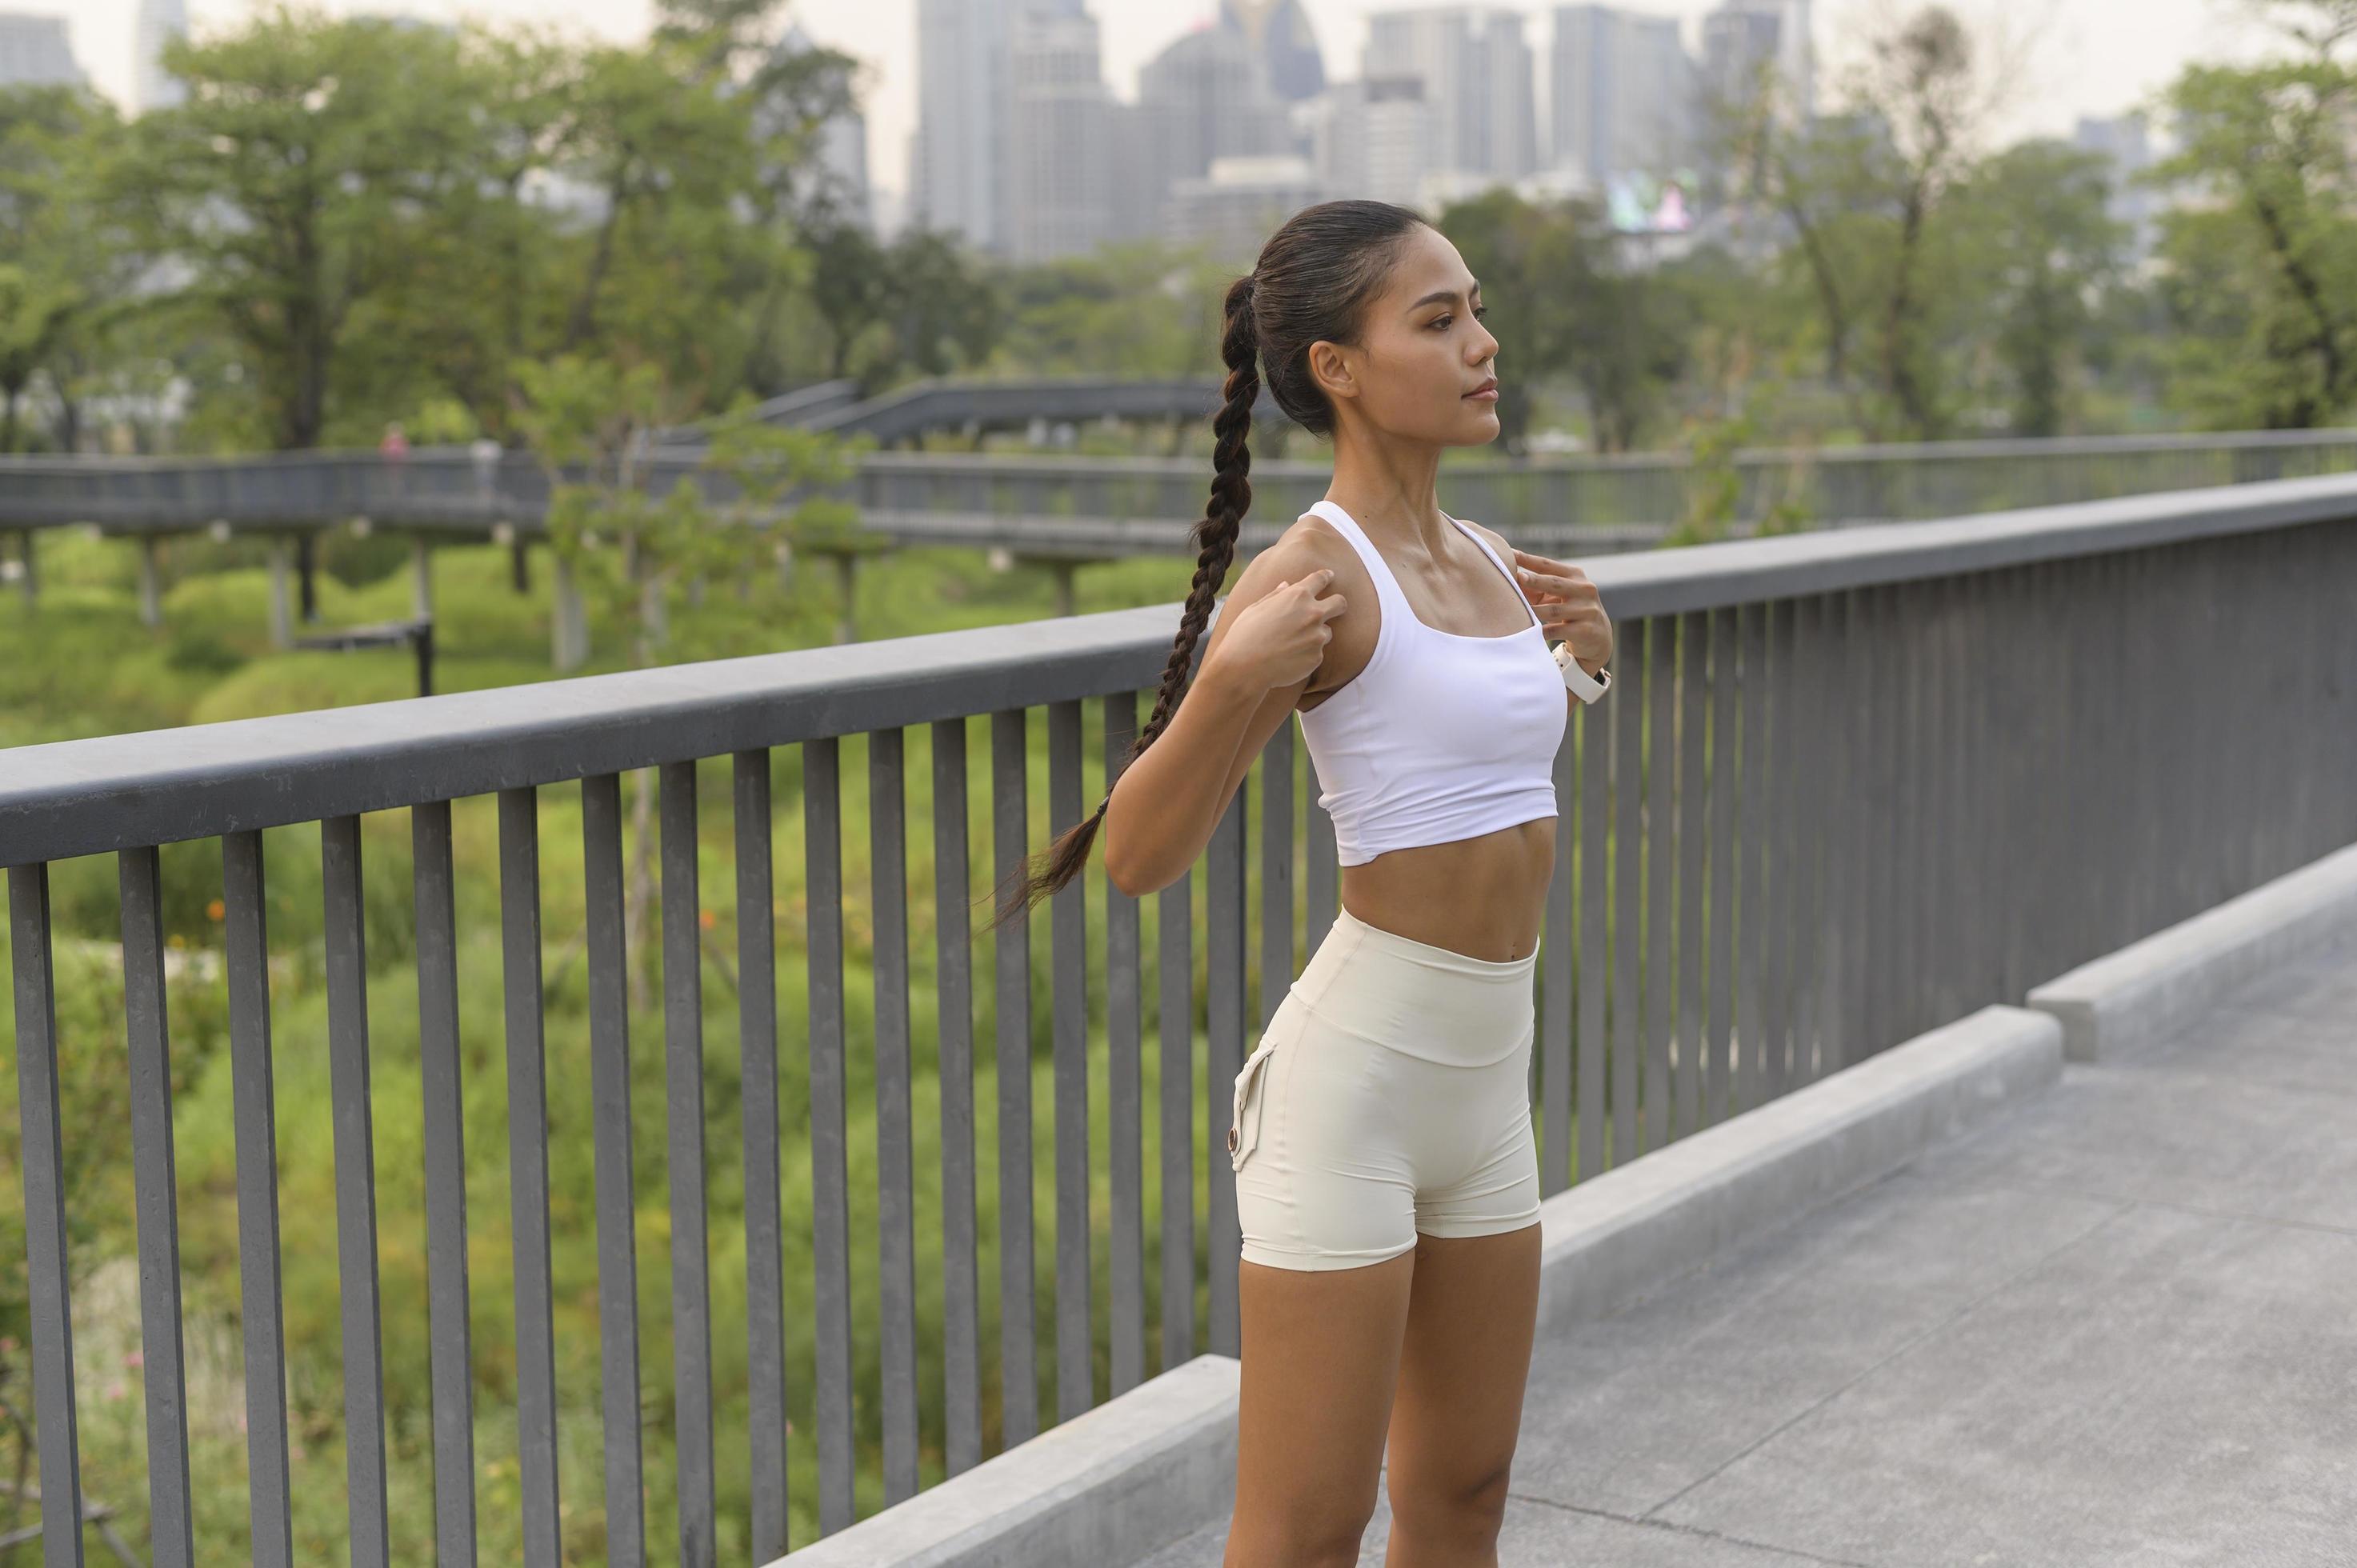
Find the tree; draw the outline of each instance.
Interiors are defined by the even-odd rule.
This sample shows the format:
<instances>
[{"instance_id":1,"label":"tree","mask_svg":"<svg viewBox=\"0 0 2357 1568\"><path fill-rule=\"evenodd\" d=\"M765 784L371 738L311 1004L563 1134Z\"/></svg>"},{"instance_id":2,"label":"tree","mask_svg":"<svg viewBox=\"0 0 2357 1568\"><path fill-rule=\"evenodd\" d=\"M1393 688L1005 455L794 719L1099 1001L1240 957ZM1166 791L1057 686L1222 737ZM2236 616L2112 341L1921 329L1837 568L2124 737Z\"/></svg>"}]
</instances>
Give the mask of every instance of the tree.
<instances>
[{"instance_id":1,"label":"tree","mask_svg":"<svg viewBox=\"0 0 2357 1568\"><path fill-rule=\"evenodd\" d=\"M24 442L19 413L35 378L44 378L57 407L56 445L70 451L78 443L81 384L104 357L111 331L129 308L135 258L107 208L86 198L119 149L122 124L110 105L79 88L46 87L0 91L0 451L17 451Z\"/></svg>"},{"instance_id":2,"label":"tree","mask_svg":"<svg viewBox=\"0 0 2357 1568\"><path fill-rule=\"evenodd\" d=\"M1480 284L1491 329L1501 341L1498 363L1501 441L1518 450L1527 435L1535 389L1548 380L1567 377L1578 386L1587 405L1598 449L1620 452L1634 446L1661 413L1670 386L1684 366L1687 341L1682 324L1662 307L1670 295L1656 274L1626 268L1614 256L1615 239L1591 206L1577 201L1531 204L1507 189L1497 189L1447 208L1437 220Z\"/></svg>"},{"instance_id":3,"label":"tree","mask_svg":"<svg viewBox=\"0 0 2357 1568\"><path fill-rule=\"evenodd\" d=\"M416 235L444 202L466 198L476 172L462 152L468 142L456 40L378 18L333 19L284 5L254 15L242 28L199 45L178 39L167 46L166 65L188 84L185 102L141 117L115 191L139 216L149 247L192 270L184 299L220 322L251 363L273 446L293 449L317 446L349 376L364 357L354 328L405 275ZM383 353L379 365L399 365L398 355Z\"/></svg>"},{"instance_id":4,"label":"tree","mask_svg":"<svg viewBox=\"0 0 2357 1568\"><path fill-rule=\"evenodd\" d=\"M1969 295L1969 280L1954 272L1953 197L1970 180L1997 115L2018 81L2027 38L1972 30L1945 5L1931 4L1877 24L1866 36L1859 57L1839 80L1843 110L1803 126L1761 105L1721 111L1724 159L1744 181L1739 195L1780 215L1792 239L1783 264L1805 282L1821 342L1826 381L1843 395L1860 431L1869 441L1946 435L1953 420L1955 363L1975 322L1959 306Z\"/></svg>"},{"instance_id":5,"label":"tree","mask_svg":"<svg viewBox=\"0 0 2357 1568\"><path fill-rule=\"evenodd\" d=\"M2357 0L2276 5L2266 7L2303 52L2295 59L2247 67L2190 65L2166 92L2180 128L2180 150L2149 172L2155 180L2189 187L2191 199L2163 215L2160 253L2166 269L2162 291L2181 337L2171 365L2173 399L2206 422L2223 426L2307 427L2331 422L2357 400L2357 182L2349 129L2357 109L2357 70L2342 57L2357 36Z\"/></svg>"},{"instance_id":6,"label":"tree","mask_svg":"<svg viewBox=\"0 0 2357 1568\"><path fill-rule=\"evenodd\" d=\"M2054 140L2034 140L2009 148L1986 162L1958 194L1958 234L1964 242L1965 286L1981 301L1991 356L2001 369L2012 434L2029 437L2064 434L2075 394L2074 375L2094 348L2104 295L2118 284L2126 228L2110 217L2105 160Z\"/></svg>"}]
</instances>

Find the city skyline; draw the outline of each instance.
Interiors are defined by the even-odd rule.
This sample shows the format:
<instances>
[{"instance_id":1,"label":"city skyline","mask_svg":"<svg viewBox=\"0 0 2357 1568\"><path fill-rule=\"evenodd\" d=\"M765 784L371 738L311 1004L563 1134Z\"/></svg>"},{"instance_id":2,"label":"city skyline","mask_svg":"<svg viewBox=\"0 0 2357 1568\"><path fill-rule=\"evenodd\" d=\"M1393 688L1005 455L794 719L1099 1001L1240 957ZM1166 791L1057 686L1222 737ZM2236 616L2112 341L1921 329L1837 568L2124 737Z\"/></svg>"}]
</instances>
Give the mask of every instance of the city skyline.
<instances>
[{"instance_id":1,"label":"city skyline","mask_svg":"<svg viewBox=\"0 0 2357 1568\"><path fill-rule=\"evenodd\" d=\"M2115 0L2045 0L2051 21L2029 66L2033 81L2011 116L2007 134L2069 135L2078 117L2124 113L2195 58L2247 58L2260 51L2269 36L2226 0L2142 0L2135 29L2118 29ZM915 71L915 0L794 0L785 13L817 42L857 56L870 68L865 98L870 179L876 189L907 199L909 139L918 124ZM619 41L644 35L653 8L648 0L325 0L333 13L400 13L438 19L552 25ZM1139 70L1179 35L1217 18L1220 0L1085 0L1100 28L1104 85L1118 100L1135 102ZM141 0L0 0L7 11L66 17L73 55L93 86L129 109L138 103L135 41ZM1356 79L1372 14L1406 8L1399 0L1302 0L1331 81ZM1862 17L1888 8L1887 0L1819 0L1815 20L1821 103L1829 101L1843 39ZM1678 20L1689 49L1698 49L1700 18L1720 0L1658 0L1620 8ZM249 0L188 0L189 22L199 32L234 25L252 11ZM1551 45L1555 3L1489 2L1529 17L1530 44L1541 56ZM1967 16L1988 15L1996 0L1957 0Z\"/></svg>"}]
</instances>

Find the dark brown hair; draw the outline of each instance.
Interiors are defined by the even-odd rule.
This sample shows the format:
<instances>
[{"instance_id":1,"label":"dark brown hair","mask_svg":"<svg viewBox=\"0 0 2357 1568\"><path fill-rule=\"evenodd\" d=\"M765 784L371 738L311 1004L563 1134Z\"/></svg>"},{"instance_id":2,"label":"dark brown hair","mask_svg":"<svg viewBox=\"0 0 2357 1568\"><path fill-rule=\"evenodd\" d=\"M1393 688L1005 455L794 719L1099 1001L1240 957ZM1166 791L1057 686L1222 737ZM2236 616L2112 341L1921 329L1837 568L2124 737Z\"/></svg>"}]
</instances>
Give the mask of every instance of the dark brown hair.
<instances>
[{"instance_id":1,"label":"dark brown hair","mask_svg":"<svg viewBox=\"0 0 2357 1568\"><path fill-rule=\"evenodd\" d=\"M1225 296L1222 355L1227 369L1222 404L1213 415L1214 468L1206 514L1189 534L1199 547L1199 560L1153 712L1114 776L1165 731L1188 686L1195 650L1229 569L1250 500L1248 433L1265 372L1270 396L1285 414L1315 435L1331 435L1334 411L1308 369L1308 350L1318 340L1356 344L1365 306L1383 284L1403 240L1426 220L1408 209L1370 200L1336 200L1311 206L1296 214L1268 237L1251 273L1232 282ZM1110 781L1105 801L1009 877L1022 884L986 929L994 929L1026 914L1033 904L1068 885L1084 868L1111 795Z\"/></svg>"}]
</instances>

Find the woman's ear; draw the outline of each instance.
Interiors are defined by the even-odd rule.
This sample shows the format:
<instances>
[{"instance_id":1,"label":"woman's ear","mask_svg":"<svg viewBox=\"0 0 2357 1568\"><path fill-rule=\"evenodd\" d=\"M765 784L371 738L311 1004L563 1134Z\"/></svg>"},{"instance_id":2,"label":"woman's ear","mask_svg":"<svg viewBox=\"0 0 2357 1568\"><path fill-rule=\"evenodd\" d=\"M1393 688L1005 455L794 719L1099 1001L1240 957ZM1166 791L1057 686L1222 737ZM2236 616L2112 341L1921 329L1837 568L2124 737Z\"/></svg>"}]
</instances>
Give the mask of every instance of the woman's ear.
<instances>
[{"instance_id":1,"label":"woman's ear","mask_svg":"<svg viewBox=\"0 0 2357 1568\"><path fill-rule=\"evenodd\" d=\"M1329 340L1320 339L1312 344L1308 352L1308 364L1314 380L1331 398L1355 398L1357 389L1351 357L1346 349Z\"/></svg>"}]
</instances>

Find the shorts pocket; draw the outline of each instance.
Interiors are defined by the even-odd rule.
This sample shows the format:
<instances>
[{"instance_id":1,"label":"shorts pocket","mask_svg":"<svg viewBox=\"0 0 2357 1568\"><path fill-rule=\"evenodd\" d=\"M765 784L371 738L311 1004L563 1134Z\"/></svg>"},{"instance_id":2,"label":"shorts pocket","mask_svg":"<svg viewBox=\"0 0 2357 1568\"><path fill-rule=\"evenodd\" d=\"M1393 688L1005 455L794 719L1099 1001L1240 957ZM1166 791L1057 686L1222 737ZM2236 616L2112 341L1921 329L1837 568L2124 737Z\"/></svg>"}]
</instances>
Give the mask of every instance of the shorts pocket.
<instances>
[{"instance_id":1,"label":"shorts pocket","mask_svg":"<svg viewBox=\"0 0 2357 1568\"><path fill-rule=\"evenodd\" d=\"M1265 1077L1269 1059L1278 1042L1273 1030L1250 1055L1234 1079L1233 1111L1228 1139L1232 1168L1239 1171L1257 1143L1265 1105Z\"/></svg>"}]
</instances>

